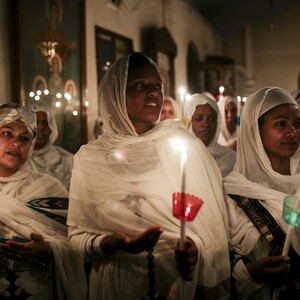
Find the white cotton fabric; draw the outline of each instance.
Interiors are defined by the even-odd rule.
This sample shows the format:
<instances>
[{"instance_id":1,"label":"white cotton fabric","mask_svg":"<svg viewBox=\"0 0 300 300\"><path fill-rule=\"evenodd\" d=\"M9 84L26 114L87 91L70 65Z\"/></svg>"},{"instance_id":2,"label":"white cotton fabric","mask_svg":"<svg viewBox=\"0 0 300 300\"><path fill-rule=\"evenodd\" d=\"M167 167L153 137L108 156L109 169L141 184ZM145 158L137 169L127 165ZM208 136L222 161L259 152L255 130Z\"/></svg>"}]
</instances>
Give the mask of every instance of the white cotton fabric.
<instances>
[{"instance_id":1,"label":"white cotton fabric","mask_svg":"<svg viewBox=\"0 0 300 300\"><path fill-rule=\"evenodd\" d=\"M229 277L227 217L221 187L221 175L213 159L209 154L204 145L178 125L175 121L161 122L151 130L141 135L137 134L127 114L125 93L129 56L120 60L110 68L100 87L100 103L101 115L107 131L95 140L81 147L75 158L70 194L70 203L68 219L70 243L85 257L90 247L86 241L92 236L108 233L123 232L131 236L135 236L151 226L159 225L164 231L154 249L156 290L158 294L174 299L180 299L180 287L182 282L179 277L174 258L174 251L180 233L179 220L172 215L172 193L181 191L180 170L180 152L170 143L170 138L182 138L187 145L186 188L187 192L203 199L204 203L195 220L187 223L187 233L195 242L199 251L199 259L194 280L186 283L186 299L192 299L197 285L211 295L202 299L229 299L228 281ZM146 252L134 255L119 251L114 256L94 257L90 281L89 299L140 299L147 295L148 288Z\"/></svg>"},{"instance_id":2,"label":"white cotton fabric","mask_svg":"<svg viewBox=\"0 0 300 300\"><path fill-rule=\"evenodd\" d=\"M39 172L48 174L56 178L61 181L68 190L69 190L73 165L73 157L74 155L61 147L54 144L58 136L58 130L56 120L54 115L49 107L41 103L39 103L32 106L31 109L35 112L40 111L46 113L49 127L50 127L51 131L48 142L42 149L34 150L30 164L33 170Z\"/></svg>"},{"instance_id":3,"label":"white cotton fabric","mask_svg":"<svg viewBox=\"0 0 300 300\"><path fill-rule=\"evenodd\" d=\"M33 139L26 161L14 175L7 177L0 177L0 196L1 200L0 219L0 237L10 239L14 236L30 239L30 233L34 232L42 235L45 240L51 245L52 259L48 268L44 267L17 272L18 278L16 284L23 288L27 293L32 294L30 299L35 300L51 300L57 297L61 300L72 299L84 299L87 291L84 269L82 261L75 251L70 248L67 241L67 227L44 215L35 211L27 206L28 201L40 198L55 197L68 198L68 192L59 181L45 174L33 172L28 164L34 145ZM5 290L9 285L6 277L7 273L1 270L0 275L0 293L8 293ZM58 209L52 210L47 208L43 208L44 211L55 213L65 217L67 216L67 210L63 209ZM36 129L35 124L25 122L23 117L22 119L27 127L31 124L30 128L34 133ZM35 120L35 113L26 108L25 113L32 116L30 119ZM54 281L57 291L57 295L53 294L53 285ZM3 126L6 125L8 121L0 124ZM24 111L18 109L20 114ZM15 119L14 122L19 120Z\"/></svg>"},{"instance_id":4,"label":"white cotton fabric","mask_svg":"<svg viewBox=\"0 0 300 300\"><path fill-rule=\"evenodd\" d=\"M221 117L217 102L209 96L202 94L194 94L189 100L186 104L185 110L186 116L185 116L189 121L189 131L194 134L192 126L192 118L198 105L202 105L209 104L217 113L217 126L215 134L211 142L207 147L209 152L213 156L217 163L217 164L221 171L223 177L229 174L232 170L235 163L236 153L231 149L218 143L218 139L220 132Z\"/></svg>"},{"instance_id":5,"label":"white cotton fabric","mask_svg":"<svg viewBox=\"0 0 300 300\"><path fill-rule=\"evenodd\" d=\"M237 145L237 156L234 171L229 174L224 180L224 190L227 195L233 194L260 200L258 201L268 210L283 230L285 233L287 230L287 225L282 217L283 211L283 203L284 197L295 193L300 181L300 176L298 171L299 163L299 148L290 160L291 168L291 175L281 175L273 170L269 159L264 149L259 133L258 118L271 109L282 104L297 104L288 92L280 88L274 87L266 87L249 96L245 104L243 111ZM253 224L244 213L228 195L229 217L231 241L231 249L242 256L246 256L252 260L256 260L264 256L268 256L270 248L268 244ZM241 273L241 265L233 274L238 283L236 285L240 290L241 299L269 299L267 289L260 289L254 283L251 291L242 278L247 273L246 269ZM294 242L294 248L300 254L299 241L298 246Z\"/></svg>"},{"instance_id":6,"label":"white cotton fabric","mask_svg":"<svg viewBox=\"0 0 300 300\"><path fill-rule=\"evenodd\" d=\"M225 106L230 103L234 103L238 108L238 102L237 98L230 96L223 96L225 97L218 102L219 110L221 115L220 132L218 139L218 141L221 145L228 146L237 140L237 129L232 135L228 130L226 124L225 110Z\"/></svg>"},{"instance_id":7,"label":"white cotton fabric","mask_svg":"<svg viewBox=\"0 0 300 300\"><path fill-rule=\"evenodd\" d=\"M64 187L55 179L45 174L34 173L28 168L9 177L0 177L0 183L1 189L0 193L1 199L0 221L1 227L1 233L5 232L5 238L10 238L13 236L19 236L30 239L30 233L35 232L40 234L50 243L53 259L50 268L50 274L45 273L43 269L32 271L26 271L18 273L20 285L34 295L29 299L54 299L51 282L54 281L56 285L58 299L84 299L87 291L86 287L84 270L82 261L75 252L68 246L67 239L67 227L33 210L26 205L28 201L39 198L54 197L62 197L67 198L68 194ZM53 213L59 214L65 217L67 216L67 210L52 210ZM6 285L6 280L1 276L0 290L1 293ZM44 290L49 292L45 295Z\"/></svg>"},{"instance_id":8,"label":"white cotton fabric","mask_svg":"<svg viewBox=\"0 0 300 300\"><path fill-rule=\"evenodd\" d=\"M250 181L265 184L271 188L289 194L295 193L295 188L299 183L300 176L298 173L298 169L300 158L300 150L299 148L291 159L291 176L281 175L273 170L269 159L265 151L260 137L258 123L258 118L271 109L281 104L292 104L297 105L296 101L291 96L288 92L282 89L274 87L268 87L260 90L254 94L249 96L244 107L241 121L237 155L236 162L234 170L242 174Z\"/></svg>"}]
</instances>

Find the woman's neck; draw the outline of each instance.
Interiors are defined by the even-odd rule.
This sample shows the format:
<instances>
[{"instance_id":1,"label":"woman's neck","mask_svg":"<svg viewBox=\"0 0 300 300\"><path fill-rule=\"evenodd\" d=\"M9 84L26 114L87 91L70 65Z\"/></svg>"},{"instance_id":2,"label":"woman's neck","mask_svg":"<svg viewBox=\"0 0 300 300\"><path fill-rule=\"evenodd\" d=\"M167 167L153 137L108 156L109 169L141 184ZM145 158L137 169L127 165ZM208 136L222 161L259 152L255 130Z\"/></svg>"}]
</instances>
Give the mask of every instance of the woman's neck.
<instances>
[{"instance_id":1,"label":"woman's neck","mask_svg":"<svg viewBox=\"0 0 300 300\"><path fill-rule=\"evenodd\" d=\"M271 164L274 171L279 173L283 175L291 175L290 170L290 159L288 158L289 159L284 159L275 161L271 161Z\"/></svg>"}]
</instances>

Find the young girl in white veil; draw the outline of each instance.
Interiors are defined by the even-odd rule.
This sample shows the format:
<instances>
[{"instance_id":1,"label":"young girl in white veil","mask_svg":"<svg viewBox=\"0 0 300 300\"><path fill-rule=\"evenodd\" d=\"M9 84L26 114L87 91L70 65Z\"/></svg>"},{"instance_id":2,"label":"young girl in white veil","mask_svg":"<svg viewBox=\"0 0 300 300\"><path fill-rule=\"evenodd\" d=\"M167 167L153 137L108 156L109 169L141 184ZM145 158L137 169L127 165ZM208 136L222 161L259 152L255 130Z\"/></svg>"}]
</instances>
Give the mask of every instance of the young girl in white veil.
<instances>
[{"instance_id":1,"label":"young girl in white veil","mask_svg":"<svg viewBox=\"0 0 300 300\"><path fill-rule=\"evenodd\" d=\"M290 261L289 257L281 255L284 238L288 226L282 218L284 196L295 194L300 182L299 165L300 152L299 143L300 114L298 105L288 92L280 88L274 87L266 87L249 96L243 110L239 135L237 141L237 156L234 171L224 178L224 187L228 202L232 254L232 274L239 299L270 299L272 290L281 286L285 283L290 269ZM300 254L300 239L295 236L292 244L297 253ZM296 265L300 262L292 260L291 265ZM289 296L285 299L297 299Z\"/></svg>"}]
</instances>

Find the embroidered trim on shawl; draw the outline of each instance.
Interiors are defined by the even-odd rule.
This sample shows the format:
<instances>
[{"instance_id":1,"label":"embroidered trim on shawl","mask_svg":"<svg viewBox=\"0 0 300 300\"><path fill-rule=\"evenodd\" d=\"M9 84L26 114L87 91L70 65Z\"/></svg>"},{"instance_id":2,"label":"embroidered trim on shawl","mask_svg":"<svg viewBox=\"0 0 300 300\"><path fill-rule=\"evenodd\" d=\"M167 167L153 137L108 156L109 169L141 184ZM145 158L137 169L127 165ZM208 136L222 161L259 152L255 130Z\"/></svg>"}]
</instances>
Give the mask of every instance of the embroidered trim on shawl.
<instances>
[{"instance_id":1,"label":"embroidered trim on shawl","mask_svg":"<svg viewBox=\"0 0 300 300\"><path fill-rule=\"evenodd\" d=\"M271 255L281 255L285 239L285 234L279 226L272 216L262 204L256 199L252 199L245 197L234 195L229 194L229 195L245 213L251 221L255 226L261 233L268 242L272 249ZM286 295L283 299L299 299L297 295L297 289L295 283L295 278L297 273L297 269L295 272L295 266L299 266L299 257L291 246L289 254L293 263L291 265L292 269L289 275L289 278L287 282L287 290ZM240 259L244 260L244 257L237 257L233 252L231 255L232 260L231 261L232 264L231 269L233 270L234 266L238 261ZM271 293L275 292L271 289Z\"/></svg>"},{"instance_id":2,"label":"embroidered trim on shawl","mask_svg":"<svg viewBox=\"0 0 300 300\"><path fill-rule=\"evenodd\" d=\"M43 208L55 210L64 210L68 209L68 198L50 197L48 198L42 198L34 199L28 202L27 206L36 211L43 214L48 217L64 225L66 225L67 221L67 218L62 216L42 209Z\"/></svg>"},{"instance_id":3,"label":"embroidered trim on shawl","mask_svg":"<svg viewBox=\"0 0 300 300\"><path fill-rule=\"evenodd\" d=\"M45 198L40 198L34 199L28 202L28 206L29 205L33 207L38 207L50 209L68 209L68 202L69 204L68 198L54 197L49 197Z\"/></svg>"},{"instance_id":4,"label":"embroidered trim on shawl","mask_svg":"<svg viewBox=\"0 0 300 300\"><path fill-rule=\"evenodd\" d=\"M251 221L264 237L270 245L273 251L272 255L281 255L282 250L284 243L285 238L285 234L271 215L263 205L256 199L250 199L247 197L243 197L235 195L229 195L245 213Z\"/></svg>"}]
</instances>

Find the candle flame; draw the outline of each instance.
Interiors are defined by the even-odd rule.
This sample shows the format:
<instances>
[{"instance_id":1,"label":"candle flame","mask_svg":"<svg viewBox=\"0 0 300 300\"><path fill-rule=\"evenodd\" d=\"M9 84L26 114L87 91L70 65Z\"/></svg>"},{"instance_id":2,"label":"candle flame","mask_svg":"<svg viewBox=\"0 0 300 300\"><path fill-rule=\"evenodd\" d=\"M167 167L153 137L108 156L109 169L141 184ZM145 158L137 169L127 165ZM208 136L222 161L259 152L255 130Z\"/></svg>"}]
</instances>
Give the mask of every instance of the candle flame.
<instances>
[{"instance_id":1,"label":"candle flame","mask_svg":"<svg viewBox=\"0 0 300 300\"><path fill-rule=\"evenodd\" d=\"M170 141L174 147L180 151L182 155L183 154L186 154L187 150L186 151L186 147L184 143L181 139L175 138L171 138Z\"/></svg>"}]
</instances>

